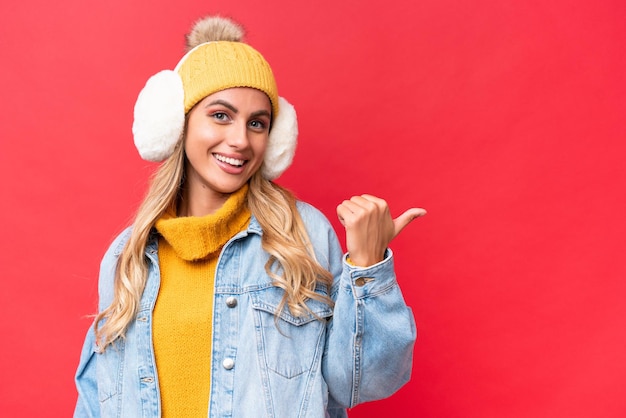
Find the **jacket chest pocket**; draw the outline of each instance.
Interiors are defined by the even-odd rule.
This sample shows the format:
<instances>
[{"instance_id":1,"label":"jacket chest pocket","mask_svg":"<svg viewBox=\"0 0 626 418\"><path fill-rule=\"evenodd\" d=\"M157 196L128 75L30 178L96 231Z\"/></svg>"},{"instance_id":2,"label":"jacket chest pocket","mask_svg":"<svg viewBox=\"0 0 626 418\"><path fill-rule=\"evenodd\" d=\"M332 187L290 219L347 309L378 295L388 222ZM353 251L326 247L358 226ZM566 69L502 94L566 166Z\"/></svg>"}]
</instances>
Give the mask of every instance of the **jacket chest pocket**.
<instances>
[{"instance_id":1,"label":"jacket chest pocket","mask_svg":"<svg viewBox=\"0 0 626 418\"><path fill-rule=\"evenodd\" d=\"M314 314L307 314L303 316L295 316L291 314L286 306L278 315L276 314L284 292L279 287L272 287L251 293L251 301L254 313L255 327L255 332L260 360L268 370L286 378L292 378L302 374L319 364L323 349L327 321L332 315L332 309L324 303L314 300L308 300L307 304Z\"/></svg>"}]
</instances>

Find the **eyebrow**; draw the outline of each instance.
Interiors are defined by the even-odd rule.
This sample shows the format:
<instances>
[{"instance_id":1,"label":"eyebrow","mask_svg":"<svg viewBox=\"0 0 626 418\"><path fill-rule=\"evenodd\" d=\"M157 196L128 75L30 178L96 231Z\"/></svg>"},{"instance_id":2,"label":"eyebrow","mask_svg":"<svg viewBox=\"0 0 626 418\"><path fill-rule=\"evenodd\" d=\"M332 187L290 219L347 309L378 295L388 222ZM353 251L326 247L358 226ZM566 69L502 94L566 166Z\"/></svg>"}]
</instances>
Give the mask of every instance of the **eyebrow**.
<instances>
[{"instance_id":1,"label":"eyebrow","mask_svg":"<svg viewBox=\"0 0 626 418\"><path fill-rule=\"evenodd\" d=\"M271 113L266 110L261 110L259 111L254 112L249 116L253 117L266 116L270 119L271 119Z\"/></svg>"},{"instance_id":2,"label":"eyebrow","mask_svg":"<svg viewBox=\"0 0 626 418\"><path fill-rule=\"evenodd\" d=\"M239 112L238 109L228 102L220 99L219 99L206 104L205 108L214 105L221 105L229 109L233 112L237 114ZM249 116L253 117L266 116L271 119L271 114L269 111L265 110L260 110L255 112L254 112Z\"/></svg>"},{"instance_id":3,"label":"eyebrow","mask_svg":"<svg viewBox=\"0 0 626 418\"><path fill-rule=\"evenodd\" d=\"M206 104L205 108L214 105L221 105L229 109L235 113L238 113L238 109L236 108L231 104L223 100L218 99L207 104Z\"/></svg>"}]
</instances>

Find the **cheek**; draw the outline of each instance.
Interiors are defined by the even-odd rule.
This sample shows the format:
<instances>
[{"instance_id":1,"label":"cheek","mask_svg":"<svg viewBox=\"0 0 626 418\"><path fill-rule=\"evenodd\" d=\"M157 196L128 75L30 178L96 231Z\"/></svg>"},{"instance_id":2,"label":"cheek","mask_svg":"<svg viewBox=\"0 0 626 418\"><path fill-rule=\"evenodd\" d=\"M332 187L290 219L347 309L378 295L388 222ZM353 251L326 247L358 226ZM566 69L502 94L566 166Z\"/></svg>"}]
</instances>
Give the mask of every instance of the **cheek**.
<instances>
[{"instance_id":1,"label":"cheek","mask_svg":"<svg viewBox=\"0 0 626 418\"><path fill-rule=\"evenodd\" d=\"M184 138L184 150L187 157L188 158L193 152L195 142L193 138L193 136L186 135Z\"/></svg>"},{"instance_id":2,"label":"cheek","mask_svg":"<svg viewBox=\"0 0 626 418\"><path fill-rule=\"evenodd\" d=\"M260 156L261 160L263 158L267 150L268 144L268 138L266 135L265 138L260 138L260 140L256 143L254 148L255 154L255 155Z\"/></svg>"},{"instance_id":3,"label":"cheek","mask_svg":"<svg viewBox=\"0 0 626 418\"><path fill-rule=\"evenodd\" d=\"M186 151L194 150L205 149L212 146L216 142L215 137L216 137L215 133L210 129L202 127L195 127L187 130L184 139L185 143L184 144Z\"/></svg>"},{"instance_id":4,"label":"cheek","mask_svg":"<svg viewBox=\"0 0 626 418\"><path fill-rule=\"evenodd\" d=\"M188 134L184 139L184 149L187 159L191 161L195 161L201 158L204 159L206 155L207 149L206 142L203 137L197 136L192 133L188 133Z\"/></svg>"}]
</instances>

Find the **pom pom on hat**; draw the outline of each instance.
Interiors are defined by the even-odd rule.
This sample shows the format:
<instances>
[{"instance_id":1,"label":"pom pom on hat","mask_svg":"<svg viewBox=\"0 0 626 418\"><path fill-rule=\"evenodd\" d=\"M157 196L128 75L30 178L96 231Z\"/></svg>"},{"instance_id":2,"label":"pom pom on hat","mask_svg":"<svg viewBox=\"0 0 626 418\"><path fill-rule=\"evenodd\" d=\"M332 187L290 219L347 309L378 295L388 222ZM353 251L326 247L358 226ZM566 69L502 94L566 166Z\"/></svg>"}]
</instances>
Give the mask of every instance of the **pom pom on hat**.
<instances>
[{"instance_id":1,"label":"pom pom on hat","mask_svg":"<svg viewBox=\"0 0 626 418\"><path fill-rule=\"evenodd\" d=\"M236 23L228 19L216 16L217 17L208 17L197 21L192 28L190 32L186 37L188 51L203 43L215 41L222 41L241 42L245 34L244 29Z\"/></svg>"}]
</instances>

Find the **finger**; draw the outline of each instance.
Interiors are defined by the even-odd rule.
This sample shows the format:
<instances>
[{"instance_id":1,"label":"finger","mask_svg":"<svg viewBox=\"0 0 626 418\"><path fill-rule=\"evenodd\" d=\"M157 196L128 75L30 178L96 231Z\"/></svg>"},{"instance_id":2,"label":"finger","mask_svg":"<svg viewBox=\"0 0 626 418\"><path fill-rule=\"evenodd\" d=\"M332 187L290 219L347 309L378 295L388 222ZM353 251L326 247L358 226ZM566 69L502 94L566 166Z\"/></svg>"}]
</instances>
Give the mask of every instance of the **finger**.
<instances>
[{"instance_id":1,"label":"finger","mask_svg":"<svg viewBox=\"0 0 626 418\"><path fill-rule=\"evenodd\" d=\"M358 209L353 211L356 213L373 213L380 214L384 213L388 211L388 207L386 202L382 199L377 198L373 196L367 195L360 196L353 196L350 200Z\"/></svg>"},{"instance_id":2,"label":"finger","mask_svg":"<svg viewBox=\"0 0 626 418\"><path fill-rule=\"evenodd\" d=\"M352 196L350 199L345 201L344 203L346 203L351 207L356 209L365 208L369 207L372 203L373 202L361 196Z\"/></svg>"},{"instance_id":3,"label":"finger","mask_svg":"<svg viewBox=\"0 0 626 418\"><path fill-rule=\"evenodd\" d=\"M355 211L360 210L359 206L347 200L346 200L336 207L336 212L340 221L343 226L346 226L346 219L351 219L354 215Z\"/></svg>"},{"instance_id":4,"label":"finger","mask_svg":"<svg viewBox=\"0 0 626 418\"><path fill-rule=\"evenodd\" d=\"M394 226L394 237L398 235L410 222L419 217L423 216L427 213L425 209L419 208L410 208L402 214L393 220Z\"/></svg>"},{"instance_id":5,"label":"finger","mask_svg":"<svg viewBox=\"0 0 626 418\"><path fill-rule=\"evenodd\" d=\"M344 218L353 215L358 216L364 213L367 209L367 208L371 203L363 199L356 199L354 197L349 200L345 200L340 206L344 209L343 214L344 212Z\"/></svg>"},{"instance_id":6,"label":"finger","mask_svg":"<svg viewBox=\"0 0 626 418\"><path fill-rule=\"evenodd\" d=\"M349 201L345 200L341 203L341 204L337 206L337 211L338 213L342 213L344 217L347 216L355 210L358 207Z\"/></svg>"},{"instance_id":7,"label":"finger","mask_svg":"<svg viewBox=\"0 0 626 418\"><path fill-rule=\"evenodd\" d=\"M356 201L361 202L359 203L365 207L371 207L372 204L380 210L386 210L388 207L387 203L384 199L368 194L364 194L360 196L355 196Z\"/></svg>"},{"instance_id":8,"label":"finger","mask_svg":"<svg viewBox=\"0 0 626 418\"><path fill-rule=\"evenodd\" d=\"M366 200L377 204L378 205L386 205L386 201L384 199L368 194L362 194L360 197Z\"/></svg>"},{"instance_id":9,"label":"finger","mask_svg":"<svg viewBox=\"0 0 626 418\"><path fill-rule=\"evenodd\" d=\"M343 226L345 226L344 219L344 214L343 214L346 209L345 209L343 204L341 204L337 206L336 211L338 218L340 222Z\"/></svg>"}]
</instances>

